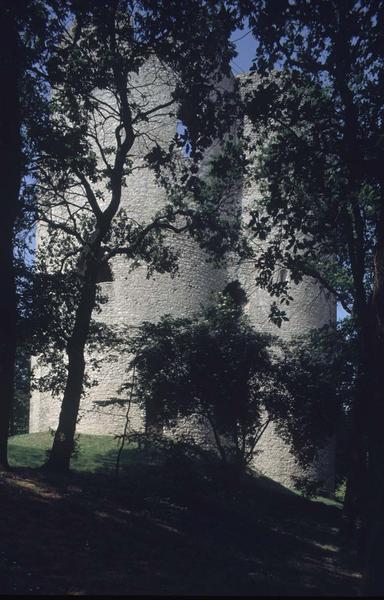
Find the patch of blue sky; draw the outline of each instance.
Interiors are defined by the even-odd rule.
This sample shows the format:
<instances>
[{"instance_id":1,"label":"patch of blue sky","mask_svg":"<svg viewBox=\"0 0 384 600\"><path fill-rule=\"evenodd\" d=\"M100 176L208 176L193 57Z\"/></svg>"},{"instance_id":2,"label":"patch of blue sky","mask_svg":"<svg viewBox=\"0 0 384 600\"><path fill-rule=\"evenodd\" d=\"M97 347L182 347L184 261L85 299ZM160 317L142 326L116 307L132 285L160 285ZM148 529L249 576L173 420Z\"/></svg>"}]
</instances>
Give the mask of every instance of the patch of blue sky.
<instances>
[{"instance_id":1,"label":"patch of blue sky","mask_svg":"<svg viewBox=\"0 0 384 600\"><path fill-rule=\"evenodd\" d=\"M257 42L250 29L245 28L244 30L236 29L231 36L231 41L235 44L237 55L231 62L231 66L234 74L237 75L249 71L253 60L254 59L257 46Z\"/></svg>"}]
</instances>

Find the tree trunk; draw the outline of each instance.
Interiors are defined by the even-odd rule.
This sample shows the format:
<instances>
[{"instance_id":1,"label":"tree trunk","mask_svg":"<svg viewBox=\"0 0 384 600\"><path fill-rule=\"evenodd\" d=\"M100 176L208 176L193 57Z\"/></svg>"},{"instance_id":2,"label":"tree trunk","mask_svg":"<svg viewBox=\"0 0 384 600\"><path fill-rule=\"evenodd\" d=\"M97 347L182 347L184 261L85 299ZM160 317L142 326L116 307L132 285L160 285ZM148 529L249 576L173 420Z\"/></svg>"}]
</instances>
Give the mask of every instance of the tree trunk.
<instances>
[{"instance_id":1,"label":"tree trunk","mask_svg":"<svg viewBox=\"0 0 384 600\"><path fill-rule=\"evenodd\" d=\"M374 285L372 299L372 318L373 322L372 335L372 353L371 358L373 370L373 387L372 400L369 407L368 436L368 488L367 511L367 528L364 579L364 592L371 596L384 596L384 435L383 431L384 425L384 206L382 205L377 228L377 242L374 253Z\"/></svg>"},{"instance_id":2,"label":"tree trunk","mask_svg":"<svg viewBox=\"0 0 384 600\"><path fill-rule=\"evenodd\" d=\"M71 456L74 446L74 438L78 414L83 387L83 383L85 368L85 360L84 353L89 331L92 313L95 304L98 263L95 258L99 253L100 241L97 241L88 252L84 277L79 304L76 312L74 328L67 346L68 364L68 375L61 408L58 427L56 431L50 456L45 466L49 469L58 472L65 472L69 470Z\"/></svg>"},{"instance_id":3,"label":"tree trunk","mask_svg":"<svg viewBox=\"0 0 384 600\"><path fill-rule=\"evenodd\" d=\"M383 400L383 389L380 394L377 394L375 402L376 408L371 420L369 434L368 492L367 513L367 522L364 573L364 593L370 596L384 597L384 444L383 425L384 421Z\"/></svg>"},{"instance_id":4,"label":"tree trunk","mask_svg":"<svg viewBox=\"0 0 384 600\"><path fill-rule=\"evenodd\" d=\"M341 532L346 541L350 542L356 533L356 527L358 519L364 517L365 510L367 469L367 451L366 432L367 410L367 401L371 392L369 388L369 379L365 364L360 364L355 395L352 407L351 424L348 447L349 465L346 483L346 489L343 506L343 519Z\"/></svg>"},{"instance_id":5,"label":"tree trunk","mask_svg":"<svg viewBox=\"0 0 384 600\"><path fill-rule=\"evenodd\" d=\"M0 306L0 468L8 468L7 447L10 418L13 400L16 345L16 319L17 311L13 248L14 227L18 209L21 180L21 149L19 92L20 80L20 51L18 30L13 11L9 6L9 2L0 2L0 60L2 91L0 95L0 158L2 166L0 200L0 279L1 283Z\"/></svg>"},{"instance_id":6,"label":"tree trunk","mask_svg":"<svg viewBox=\"0 0 384 600\"><path fill-rule=\"evenodd\" d=\"M159 401L155 398L150 398L146 400L145 407L145 433L149 435L162 435L164 427L163 422L161 415L161 406L159 405Z\"/></svg>"}]
</instances>

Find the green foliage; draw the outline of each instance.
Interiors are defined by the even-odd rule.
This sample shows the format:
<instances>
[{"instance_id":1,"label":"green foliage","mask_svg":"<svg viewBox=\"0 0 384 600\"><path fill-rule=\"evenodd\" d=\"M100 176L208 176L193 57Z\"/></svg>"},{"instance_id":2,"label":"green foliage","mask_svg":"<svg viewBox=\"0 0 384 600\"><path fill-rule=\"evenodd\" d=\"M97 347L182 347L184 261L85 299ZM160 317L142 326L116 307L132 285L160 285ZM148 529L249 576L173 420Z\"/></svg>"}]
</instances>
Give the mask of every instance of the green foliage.
<instances>
[{"instance_id":1,"label":"green foliage","mask_svg":"<svg viewBox=\"0 0 384 600\"><path fill-rule=\"evenodd\" d=\"M130 339L127 350L135 354L134 363L138 380L135 394L138 400L147 410L147 417L156 421L167 427L176 427L180 420L196 416L202 418L213 434L217 448L223 461L244 467L252 458L256 443L265 426L266 417L262 406L269 406L278 394L271 348L272 338L255 332L242 314L241 306L235 303L229 292L234 293L231 287L226 294L222 294L215 305L203 309L192 317L176 319L166 315L156 324L145 322Z\"/></svg>"},{"instance_id":2,"label":"green foliage","mask_svg":"<svg viewBox=\"0 0 384 600\"><path fill-rule=\"evenodd\" d=\"M242 313L243 296L237 282L232 282L214 305L203 309L192 317L176 319L166 315L157 324L145 323L130 337L126 350L135 355L131 365L135 370L135 382L129 381L123 386L146 411L149 438L158 436L163 427L170 428L173 435L187 442L206 444L209 430L213 435L214 443L223 462L243 467L257 454L257 442L270 422L275 423L279 432L290 446L305 475L297 487L306 491L319 489L323 482L315 481L312 463L317 460L319 450L323 449L345 424L345 419L351 407L357 367L356 342L350 322L346 321L337 328L327 326L283 343L274 338L255 332ZM182 420L187 421L193 417L199 417L204 439L199 441L194 432L185 432L185 426L177 430ZM339 449L339 481L345 476L345 446Z\"/></svg>"},{"instance_id":3,"label":"green foliage","mask_svg":"<svg viewBox=\"0 0 384 600\"><path fill-rule=\"evenodd\" d=\"M39 383L40 387L57 395L63 392L68 374L67 362L63 355L82 330L89 331L88 350L104 343L116 344L116 332L92 321L89 328L90 312L98 310L103 301L99 288L94 306L81 313L80 305L92 297L99 272L118 254L127 258L127 271L145 264L149 278L154 272L176 274L178 257L174 249L173 234L188 232L218 260L239 242L239 227L219 210L224 190L234 181L237 164L227 168L222 182L224 164L220 169L214 159L201 175L198 167L206 148L229 131L236 118L233 88L220 83L230 74L229 63L234 51L226 39L241 17L219 2L194 1L184 5L179 3L121 0L105 0L95 3L82 0L68 5L60 42L51 49L44 73L50 101L42 104L40 112L26 124L36 158L32 172L34 179L29 191L35 201L40 236L31 299L30 337L39 356L39 365L49 366ZM139 214L121 202L131 174L137 167L137 145L143 146L140 167L152 171L159 185L165 189L164 201L149 214ZM183 134L178 133L172 125L180 117L184 123ZM152 136L152 128L165 130L165 136ZM188 161L183 149L189 145ZM233 142L233 136L228 137L228 148ZM85 379L85 386L96 382Z\"/></svg>"},{"instance_id":4,"label":"green foliage","mask_svg":"<svg viewBox=\"0 0 384 600\"><path fill-rule=\"evenodd\" d=\"M357 367L356 352L354 346L355 340L348 335L349 323L342 323L339 327L327 326L294 338L288 343L282 343L281 379L287 391L285 410L277 419L279 431L292 447L295 455L304 468L309 468L316 457L318 449L322 447L338 432L341 425L345 426L345 416L349 411L352 404Z\"/></svg>"},{"instance_id":5,"label":"green foliage","mask_svg":"<svg viewBox=\"0 0 384 600\"><path fill-rule=\"evenodd\" d=\"M382 427L384 412L382 355L384 350L384 199L383 161L384 51L383 35L384 4L375 0L331 0L327 2L308 2L304 0L285 0L277 12L272 2L242 3L249 10L251 26L258 39L254 68L260 73L256 83L256 96L248 95L248 113L262 142L262 149L257 153L254 175L261 180L262 202L256 202L251 226L257 237L267 240L256 262L264 277L264 287L268 288L270 277L263 260L263 254L272 259L266 265L280 264L289 269L295 282L306 276L313 278L334 295L352 317L357 336L357 373L348 447L348 480L345 509L353 530L358 511L367 525L365 555L367 587L371 595L383 595L383 555L381 549L381 528L384 492L383 464L384 454ZM365 487L366 473L369 484Z\"/></svg>"},{"instance_id":6,"label":"green foliage","mask_svg":"<svg viewBox=\"0 0 384 600\"><path fill-rule=\"evenodd\" d=\"M245 109L254 127L258 148L256 153L253 140L249 145L255 165L248 170L260 186L262 201L255 203L251 227L256 236L268 242L255 260L258 268L257 283L274 292L271 270L275 264L287 267L296 283L305 275L315 278L326 289L331 290L349 313L359 310L369 301L373 280L373 254L377 239L382 199L382 176L380 164L383 155L382 110L384 100L382 83L384 58L381 27L383 6L374 1L311 3L299 0L294 2L283 2L278 12L271 3L258 3L250 9L250 23L259 42L254 63L255 76L249 78L249 86L245 101ZM289 299L283 289L279 294L282 300Z\"/></svg>"},{"instance_id":7,"label":"green foliage","mask_svg":"<svg viewBox=\"0 0 384 600\"><path fill-rule=\"evenodd\" d=\"M57 323L58 343L50 343L51 335L48 329L39 361L53 364L52 376L41 380L42 386L56 394L64 392L58 428L49 462L51 467L67 469L80 398L85 386L94 384L86 377L84 354L92 325L92 314L97 304L97 279L110 260L119 255L128 259L127 270L146 265L148 278L155 272L176 274L178 255L174 248L174 234L187 232L218 259L239 244L239 225L221 211L224 185L233 180L237 164L226 173L226 182L220 180L225 166L202 164L205 151L228 133L228 145L235 145L232 130L237 118L234 86L227 80L234 51L227 39L242 17L223 2L194 0L188 3L126 0L103 0L97 3L81 0L68 4L60 40L51 53L44 70L50 100L28 125L36 158L34 162L35 194L40 231L38 266L52 291L47 307L51 323ZM143 168L149 177L153 176L165 191L152 211L137 211L137 206L123 190L134 181L129 176ZM183 122L183 134L176 131L177 118ZM74 296L67 295L71 282Z\"/></svg>"},{"instance_id":8,"label":"green foliage","mask_svg":"<svg viewBox=\"0 0 384 600\"><path fill-rule=\"evenodd\" d=\"M76 271L59 271L47 272L44 260L46 249L39 253L39 270L33 273L28 292L28 307L24 317L20 321L20 340L28 349L31 355L35 356L36 360L32 374L32 387L50 393L54 396L58 396L63 392L68 372L67 363L64 356L73 329L76 307L79 300L80 291L82 282L80 277ZM97 372L101 365L102 359L97 357L100 350L109 351L111 361L114 356L113 349L117 348L120 339L118 329L111 327L96 319L92 319L90 323L87 347L91 357L87 365L94 372L91 378L86 370L83 384L85 389L97 384ZM99 285L94 309L95 313L99 312L102 305L107 301ZM51 254L51 266L55 262Z\"/></svg>"},{"instance_id":9,"label":"green foliage","mask_svg":"<svg viewBox=\"0 0 384 600\"><path fill-rule=\"evenodd\" d=\"M26 349L20 346L16 359L18 304L22 293L20 288L24 286L23 260L26 254L28 235L26 228L31 225L30 211L32 211L33 193L27 193L27 179L36 158L33 151L33 144L28 135L28 124L32 122L38 111L38 107L47 106L48 102L44 77L41 73L51 49L58 39L58 32L61 28L60 20L68 3L54 0L28 0L16 3L9 0L2 0L0 11L1 46L0 50L1 80L3 89L8 91L1 98L0 149L2 160L2 194L0 214L0 228L1 250L0 278L2 282L0 306L1 321L0 328L0 421L1 425L0 442L0 461L3 467L7 465L6 449L9 426L13 429L25 428L26 420L27 393L25 389L25 368L20 366L20 356Z\"/></svg>"},{"instance_id":10,"label":"green foliage","mask_svg":"<svg viewBox=\"0 0 384 600\"><path fill-rule=\"evenodd\" d=\"M16 355L15 374L15 386L14 401L12 409L10 428L10 435L14 435L26 433L28 431L29 421L30 382L31 373L30 356L28 350L24 347L18 347Z\"/></svg>"}]
</instances>

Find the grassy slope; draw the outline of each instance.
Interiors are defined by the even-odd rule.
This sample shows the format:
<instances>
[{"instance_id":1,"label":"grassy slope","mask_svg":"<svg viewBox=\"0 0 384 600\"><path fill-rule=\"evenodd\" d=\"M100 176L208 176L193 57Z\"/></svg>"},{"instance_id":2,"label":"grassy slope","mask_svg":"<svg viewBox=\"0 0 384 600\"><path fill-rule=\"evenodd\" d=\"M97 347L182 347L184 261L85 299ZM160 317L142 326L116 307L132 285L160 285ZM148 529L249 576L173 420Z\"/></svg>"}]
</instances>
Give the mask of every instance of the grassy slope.
<instances>
[{"instance_id":1,"label":"grassy slope","mask_svg":"<svg viewBox=\"0 0 384 600\"><path fill-rule=\"evenodd\" d=\"M18 468L1 478L2 514L0 521L0 559L1 593L60 594L87 594L258 595L350 595L356 592L359 577L351 570L350 557L338 548L337 529L340 512L337 507L308 501L263 478L247 477L229 492L222 479L198 472L190 464L177 461L161 466L142 462L131 448L124 453L122 474L117 481L113 471L116 454L116 441L104 436L80 436L80 456L73 462L74 472L69 476L56 478L30 468L41 464L51 440L45 433L13 437L10 446L11 463Z\"/></svg>"},{"instance_id":2,"label":"grassy slope","mask_svg":"<svg viewBox=\"0 0 384 600\"><path fill-rule=\"evenodd\" d=\"M79 438L77 455L72 459L72 467L74 471L93 472L111 470L115 468L118 449L118 444L116 439L112 436L98 436L81 434ZM45 460L48 450L51 448L53 439L50 433L35 433L33 434L20 435L10 438L9 447L9 457L11 466L18 467L27 467L36 468L41 466ZM123 466L131 462L134 452L123 452L121 464Z\"/></svg>"}]
</instances>

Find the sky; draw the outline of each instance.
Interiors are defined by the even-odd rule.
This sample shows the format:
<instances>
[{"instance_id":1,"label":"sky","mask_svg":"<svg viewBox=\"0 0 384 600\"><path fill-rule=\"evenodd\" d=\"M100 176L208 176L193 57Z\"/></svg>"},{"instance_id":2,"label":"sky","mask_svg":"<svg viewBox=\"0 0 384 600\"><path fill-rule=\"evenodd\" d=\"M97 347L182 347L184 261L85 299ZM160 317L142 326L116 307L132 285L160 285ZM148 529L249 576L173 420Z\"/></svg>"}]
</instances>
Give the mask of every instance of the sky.
<instances>
[{"instance_id":1,"label":"sky","mask_svg":"<svg viewBox=\"0 0 384 600\"><path fill-rule=\"evenodd\" d=\"M232 60L232 68L235 75L249 70L251 66L252 60L254 58L256 46L256 41L249 29L245 28L243 31L238 29L231 35L231 40L235 43L238 54L236 58Z\"/></svg>"}]
</instances>

